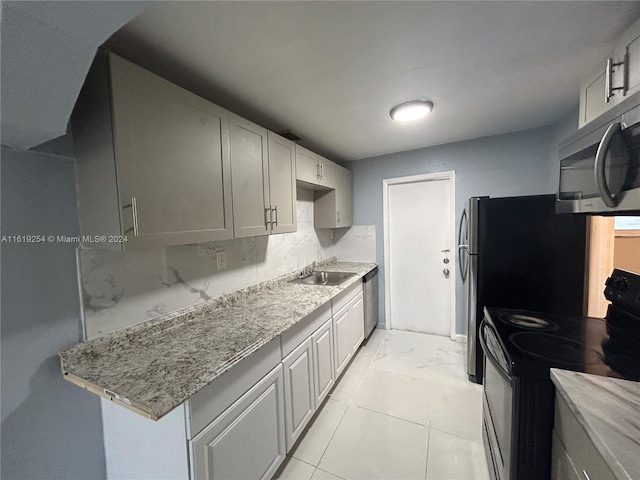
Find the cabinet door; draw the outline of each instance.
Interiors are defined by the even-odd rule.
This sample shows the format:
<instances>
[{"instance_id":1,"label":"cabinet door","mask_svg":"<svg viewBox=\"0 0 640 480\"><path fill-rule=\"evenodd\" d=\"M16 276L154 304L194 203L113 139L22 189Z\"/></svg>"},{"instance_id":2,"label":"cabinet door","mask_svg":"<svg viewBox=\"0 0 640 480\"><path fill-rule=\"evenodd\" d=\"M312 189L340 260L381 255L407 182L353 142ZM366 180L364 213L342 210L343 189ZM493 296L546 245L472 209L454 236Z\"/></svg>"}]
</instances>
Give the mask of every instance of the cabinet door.
<instances>
[{"instance_id":1,"label":"cabinet door","mask_svg":"<svg viewBox=\"0 0 640 480\"><path fill-rule=\"evenodd\" d=\"M553 430L552 445L552 455L551 480L581 480L580 476L577 473L574 465L559 439L555 430Z\"/></svg>"},{"instance_id":2,"label":"cabinet door","mask_svg":"<svg viewBox=\"0 0 640 480\"><path fill-rule=\"evenodd\" d=\"M607 59L602 60L595 71L581 85L580 99L579 128L583 126L621 102L627 97L640 90L640 18L618 38L616 47L609 57L615 63L625 62L624 64L613 68L611 84L614 88L626 85L626 90L614 90L608 102L605 99L605 80Z\"/></svg>"},{"instance_id":3,"label":"cabinet door","mask_svg":"<svg viewBox=\"0 0 640 480\"><path fill-rule=\"evenodd\" d=\"M282 361L284 372L285 426L285 433L287 452L290 450L315 412L314 370L312 348L312 339L310 337Z\"/></svg>"},{"instance_id":4,"label":"cabinet door","mask_svg":"<svg viewBox=\"0 0 640 480\"><path fill-rule=\"evenodd\" d=\"M640 90L640 18L625 33L622 38L621 45L621 51L616 55L626 59L627 63L627 89L625 93L625 98Z\"/></svg>"},{"instance_id":5,"label":"cabinet door","mask_svg":"<svg viewBox=\"0 0 640 480\"><path fill-rule=\"evenodd\" d=\"M295 232L297 227L296 194L296 156L294 143L272 132L268 132L269 180L270 207L273 212L273 218L272 233L284 233Z\"/></svg>"},{"instance_id":6,"label":"cabinet door","mask_svg":"<svg viewBox=\"0 0 640 480\"><path fill-rule=\"evenodd\" d=\"M163 79L114 55L110 55L111 94L114 135L113 143L116 160L118 190L120 198L122 232L130 238L126 248L175 245L233 238L231 199L230 164L228 144L228 112L221 108Z\"/></svg>"},{"instance_id":7,"label":"cabinet door","mask_svg":"<svg viewBox=\"0 0 640 480\"><path fill-rule=\"evenodd\" d=\"M336 200L336 227L348 227L352 225L352 196L351 173L349 170L336 165L336 176L335 180L336 186L335 190Z\"/></svg>"},{"instance_id":8,"label":"cabinet door","mask_svg":"<svg viewBox=\"0 0 640 480\"><path fill-rule=\"evenodd\" d=\"M310 184L317 185L319 182L319 170L318 155L296 144L296 179Z\"/></svg>"},{"instance_id":9,"label":"cabinet door","mask_svg":"<svg viewBox=\"0 0 640 480\"><path fill-rule=\"evenodd\" d=\"M330 319L312 335L313 346L314 372L316 399L316 406L319 407L328 394L335 382L335 373L333 323Z\"/></svg>"},{"instance_id":10,"label":"cabinet door","mask_svg":"<svg viewBox=\"0 0 640 480\"><path fill-rule=\"evenodd\" d=\"M605 100L605 63L602 63L602 68L592 74L586 82L581 86L581 96L579 116L579 128L604 113L616 103L619 94L613 96L608 103Z\"/></svg>"},{"instance_id":11,"label":"cabinet door","mask_svg":"<svg viewBox=\"0 0 640 480\"><path fill-rule=\"evenodd\" d=\"M230 150L232 181L234 237L236 238L265 235L269 233L270 214L269 209L269 174L267 130L236 115L230 114Z\"/></svg>"},{"instance_id":12,"label":"cabinet door","mask_svg":"<svg viewBox=\"0 0 640 480\"><path fill-rule=\"evenodd\" d=\"M270 479L285 458L283 383L282 365L279 365L223 413L190 442L193 464L194 476L196 480L205 479Z\"/></svg>"},{"instance_id":13,"label":"cabinet door","mask_svg":"<svg viewBox=\"0 0 640 480\"><path fill-rule=\"evenodd\" d=\"M353 350L350 335L351 325L350 327L349 314L350 311L348 306L341 310L333 317L334 323L334 332L335 336L334 340L336 365L336 380L346 367L351 357Z\"/></svg>"},{"instance_id":14,"label":"cabinet door","mask_svg":"<svg viewBox=\"0 0 640 480\"><path fill-rule=\"evenodd\" d=\"M349 313L350 335L352 351L355 354L361 344L364 340L364 312L363 293L359 293L349 304Z\"/></svg>"},{"instance_id":15,"label":"cabinet door","mask_svg":"<svg viewBox=\"0 0 640 480\"><path fill-rule=\"evenodd\" d=\"M318 158L319 170L319 174L318 185L328 188L335 188L336 184L335 180L335 176L336 164L333 162L323 157L319 156Z\"/></svg>"}]
</instances>

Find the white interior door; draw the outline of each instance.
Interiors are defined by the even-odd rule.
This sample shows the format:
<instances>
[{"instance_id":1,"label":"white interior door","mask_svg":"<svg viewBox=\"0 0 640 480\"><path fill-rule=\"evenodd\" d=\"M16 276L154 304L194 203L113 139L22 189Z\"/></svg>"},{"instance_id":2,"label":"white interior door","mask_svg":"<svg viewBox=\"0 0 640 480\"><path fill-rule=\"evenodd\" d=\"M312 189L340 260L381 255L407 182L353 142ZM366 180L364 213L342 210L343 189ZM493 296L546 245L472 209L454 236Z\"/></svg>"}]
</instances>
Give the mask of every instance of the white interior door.
<instances>
[{"instance_id":1,"label":"white interior door","mask_svg":"<svg viewBox=\"0 0 640 480\"><path fill-rule=\"evenodd\" d=\"M455 278L455 266L452 225L454 217L453 172L444 174L419 176L385 180L386 202L387 281L387 315L391 328L440 335L453 336L455 326L453 322L453 294Z\"/></svg>"}]
</instances>

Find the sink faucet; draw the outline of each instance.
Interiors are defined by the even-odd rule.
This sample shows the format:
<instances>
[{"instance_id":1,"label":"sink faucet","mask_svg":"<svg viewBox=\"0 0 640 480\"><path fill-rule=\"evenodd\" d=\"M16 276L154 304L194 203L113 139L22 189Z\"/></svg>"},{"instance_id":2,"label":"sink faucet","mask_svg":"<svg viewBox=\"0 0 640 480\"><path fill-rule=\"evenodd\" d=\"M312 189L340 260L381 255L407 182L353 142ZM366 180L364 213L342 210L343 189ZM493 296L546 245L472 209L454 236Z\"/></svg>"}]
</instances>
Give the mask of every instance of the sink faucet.
<instances>
[{"instance_id":1,"label":"sink faucet","mask_svg":"<svg viewBox=\"0 0 640 480\"><path fill-rule=\"evenodd\" d=\"M311 275L312 275L314 269L315 267L316 263L315 261L310 265L308 265L303 268L301 272L298 276L298 278L305 278Z\"/></svg>"}]
</instances>

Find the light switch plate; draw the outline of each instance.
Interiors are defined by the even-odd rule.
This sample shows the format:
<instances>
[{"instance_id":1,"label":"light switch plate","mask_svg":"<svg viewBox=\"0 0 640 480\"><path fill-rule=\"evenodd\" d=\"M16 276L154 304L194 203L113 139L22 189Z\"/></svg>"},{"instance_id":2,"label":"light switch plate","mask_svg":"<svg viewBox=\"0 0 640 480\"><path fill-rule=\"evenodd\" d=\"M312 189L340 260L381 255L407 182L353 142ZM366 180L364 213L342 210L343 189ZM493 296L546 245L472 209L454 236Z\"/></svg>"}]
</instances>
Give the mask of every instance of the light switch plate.
<instances>
[{"instance_id":1,"label":"light switch plate","mask_svg":"<svg viewBox=\"0 0 640 480\"><path fill-rule=\"evenodd\" d=\"M216 255L217 269L224 269L227 267L226 252L224 251L216 251Z\"/></svg>"}]
</instances>

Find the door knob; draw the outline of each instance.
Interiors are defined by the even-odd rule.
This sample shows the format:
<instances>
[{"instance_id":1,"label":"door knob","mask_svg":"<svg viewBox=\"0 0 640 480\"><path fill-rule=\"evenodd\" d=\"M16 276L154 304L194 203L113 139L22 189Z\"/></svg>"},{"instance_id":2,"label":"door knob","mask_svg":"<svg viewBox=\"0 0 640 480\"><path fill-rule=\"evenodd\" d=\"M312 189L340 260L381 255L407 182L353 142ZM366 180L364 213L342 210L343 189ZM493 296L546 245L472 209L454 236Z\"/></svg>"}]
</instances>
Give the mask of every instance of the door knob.
<instances>
[{"instance_id":1,"label":"door knob","mask_svg":"<svg viewBox=\"0 0 640 480\"><path fill-rule=\"evenodd\" d=\"M448 264L449 263L449 259L448 258L444 258L443 261L444 264Z\"/></svg>"},{"instance_id":2,"label":"door knob","mask_svg":"<svg viewBox=\"0 0 640 480\"><path fill-rule=\"evenodd\" d=\"M443 273L446 279L447 277L448 279L450 272L448 268L444 268L446 269L443 269Z\"/></svg>"}]
</instances>

